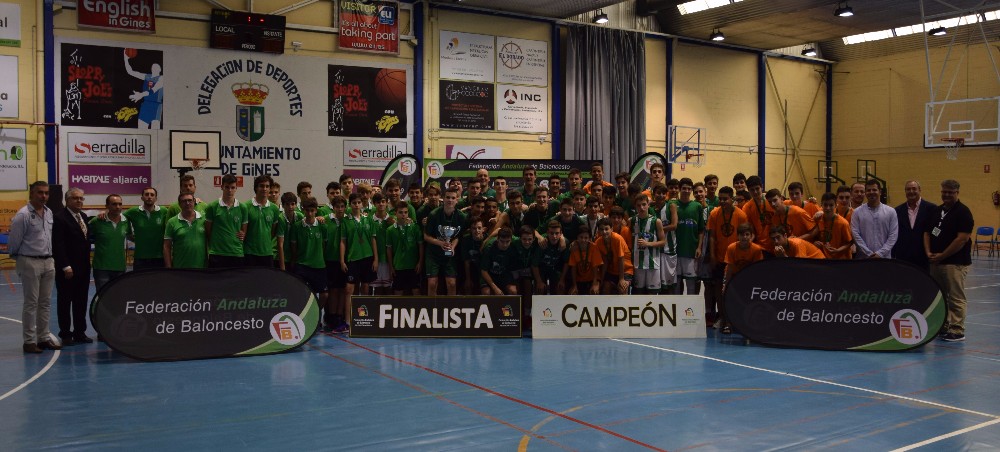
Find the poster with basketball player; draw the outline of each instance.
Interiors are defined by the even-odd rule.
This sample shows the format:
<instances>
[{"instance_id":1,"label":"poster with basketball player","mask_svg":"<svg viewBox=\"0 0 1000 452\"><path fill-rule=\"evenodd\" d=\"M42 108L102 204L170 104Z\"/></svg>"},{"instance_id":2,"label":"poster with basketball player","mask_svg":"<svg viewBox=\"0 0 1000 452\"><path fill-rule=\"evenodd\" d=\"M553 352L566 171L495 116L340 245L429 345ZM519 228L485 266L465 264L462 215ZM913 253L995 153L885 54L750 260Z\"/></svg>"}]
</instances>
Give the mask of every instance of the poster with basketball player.
<instances>
[{"instance_id":1,"label":"poster with basketball player","mask_svg":"<svg viewBox=\"0 0 1000 452\"><path fill-rule=\"evenodd\" d=\"M458 81L440 80L440 97L439 101L440 109L440 129L485 130L495 130L495 123L494 84L490 83L460 82Z\"/></svg>"},{"instance_id":2,"label":"poster with basketball player","mask_svg":"<svg viewBox=\"0 0 1000 452\"><path fill-rule=\"evenodd\" d=\"M162 75L163 61L163 52L156 50L63 43L61 47L60 73L62 89L60 94L61 124L75 126L156 129L162 129L162 109L164 94Z\"/></svg>"},{"instance_id":3,"label":"poster with basketball player","mask_svg":"<svg viewBox=\"0 0 1000 452\"><path fill-rule=\"evenodd\" d=\"M330 65L328 69L328 111L329 117L328 136L358 137L406 138L407 128L406 119L407 75L405 70L373 67L365 67Z\"/></svg>"}]
</instances>

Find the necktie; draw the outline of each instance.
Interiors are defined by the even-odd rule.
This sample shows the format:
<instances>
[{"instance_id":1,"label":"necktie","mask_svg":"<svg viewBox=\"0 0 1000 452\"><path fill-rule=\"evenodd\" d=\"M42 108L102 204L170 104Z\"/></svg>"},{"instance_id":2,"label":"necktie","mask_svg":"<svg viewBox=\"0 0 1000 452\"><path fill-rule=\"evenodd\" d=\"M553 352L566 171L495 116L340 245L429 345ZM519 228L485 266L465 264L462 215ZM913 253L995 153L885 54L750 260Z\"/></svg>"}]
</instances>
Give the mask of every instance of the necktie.
<instances>
[{"instance_id":1,"label":"necktie","mask_svg":"<svg viewBox=\"0 0 1000 452\"><path fill-rule=\"evenodd\" d=\"M88 231L87 232L87 227L83 220L82 221L82 217L78 212L75 216L80 227L84 235L86 236Z\"/></svg>"}]
</instances>

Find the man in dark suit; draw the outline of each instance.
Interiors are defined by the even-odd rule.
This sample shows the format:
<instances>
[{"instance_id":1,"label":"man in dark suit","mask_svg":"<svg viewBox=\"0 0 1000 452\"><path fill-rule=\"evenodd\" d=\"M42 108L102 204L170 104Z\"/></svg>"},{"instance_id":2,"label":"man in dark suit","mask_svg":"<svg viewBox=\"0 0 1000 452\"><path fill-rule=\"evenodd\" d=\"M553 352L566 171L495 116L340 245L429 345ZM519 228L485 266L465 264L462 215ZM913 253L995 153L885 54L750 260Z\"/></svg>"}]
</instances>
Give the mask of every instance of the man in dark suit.
<instances>
[{"instance_id":1,"label":"man in dark suit","mask_svg":"<svg viewBox=\"0 0 1000 452\"><path fill-rule=\"evenodd\" d=\"M919 181L912 180L906 182L904 189L906 201L895 208L898 222L898 238L892 250L893 257L913 263L925 271L929 268L928 259L923 246L923 235L926 229L927 220L933 209L937 207L935 204L922 199Z\"/></svg>"},{"instance_id":2,"label":"man in dark suit","mask_svg":"<svg viewBox=\"0 0 1000 452\"><path fill-rule=\"evenodd\" d=\"M84 192L77 188L71 188L65 193L66 208L55 215L53 227L53 254L55 259L57 298L57 312L60 337L66 346L74 342L83 343L90 343L94 341L86 336L88 296L91 269L90 258L90 243L87 236L87 225L89 218L82 210L84 202Z\"/></svg>"}]
</instances>

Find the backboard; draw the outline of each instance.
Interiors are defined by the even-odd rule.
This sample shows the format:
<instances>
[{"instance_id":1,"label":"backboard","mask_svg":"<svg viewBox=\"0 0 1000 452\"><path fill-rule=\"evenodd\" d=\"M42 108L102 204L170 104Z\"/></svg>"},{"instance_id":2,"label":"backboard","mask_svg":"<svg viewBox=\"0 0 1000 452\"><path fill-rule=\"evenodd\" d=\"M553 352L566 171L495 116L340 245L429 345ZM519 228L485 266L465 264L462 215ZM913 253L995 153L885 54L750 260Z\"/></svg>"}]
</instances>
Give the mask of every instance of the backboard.
<instances>
[{"instance_id":1,"label":"backboard","mask_svg":"<svg viewBox=\"0 0 1000 452\"><path fill-rule=\"evenodd\" d=\"M955 139L963 139L963 146L994 145L1000 144L1000 97L960 99L930 102L926 103L925 112L924 148L945 148L954 147Z\"/></svg>"},{"instance_id":2,"label":"backboard","mask_svg":"<svg viewBox=\"0 0 1000 452\"><path fill-rule=\"evenodd\" d=\"M705 146L707 129L699 127L693 127L674 125L668 125L667 154L666 156L668 163L673 163L697 166L702 166L706 160L706 151Z\"/></svg>"},{"instance_id":3,"label":"backboard","mask_svg":"<svg viewBox=\"0 0 1000 452\"><path fill-rule=\"evenodd\" d=\"M220 155L221 132L213 131L170 131L171 168L180 170L187 169L192 169L194 162L198 161L200 168L212 168L217 169L221 167Z\"/></svg>"}]
</instances>

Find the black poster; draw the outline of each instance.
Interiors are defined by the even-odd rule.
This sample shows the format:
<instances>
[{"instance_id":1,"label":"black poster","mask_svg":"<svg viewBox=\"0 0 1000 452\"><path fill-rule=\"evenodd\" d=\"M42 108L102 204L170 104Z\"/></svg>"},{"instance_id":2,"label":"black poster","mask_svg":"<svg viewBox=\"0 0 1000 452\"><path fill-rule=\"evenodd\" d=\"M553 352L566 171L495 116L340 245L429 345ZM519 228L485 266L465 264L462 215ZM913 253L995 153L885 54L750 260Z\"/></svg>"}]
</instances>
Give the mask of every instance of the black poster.
<instances>
[{"instance_id":1,"label":"black poster","mask_svg":"<svg viewBox=\"0 0 1000 452\"><path fill-rule=\"evenodd\" d=\"M63 43L61 49L60 73L61 79L61 121L62 125L101 127L162 129L163 103L164 99L163 52L154 50Z\"/></svg>"},{"instance_id":2,"label":"black poster","mask_svg":"<svg viewBox=\"0 0 1000 452\"><path fill-rule=\"evenodd\" d=\"M495 130L495 93L494 84L440 80L440 127L444 129Z\"/></svg>"},{"instance_id":3,"label":"black poster","mask_svg":"<svg viewBox=\"0 0 1000 452\"><path fill-rule=\"evenodd\" d=\"M461 338L484 337L521 337L522 314L520 296L436 297L402 297L398 296L384 297L352 297L350 337L444 337Z\"/></svg>"},{"instance_id":4,"label":"black poster","mask_svg":"<svg viewBox=\"0 0 1000 452\"><path fill-rule=\"evenodd\" d=\"M319 311L315 297L303 281L290 273L270 268L249 267L217 270L190 270L174 269L131 272L113 280L97 293L91 306L91 319L95 329L112 349L136 359L147 361L181 360L271 354L294 349L309 340L318 327Z\"/></svg>"},{"instance_id":5,"label":"black poster","mask_svg":"<svg viewBox=\"0 0 1000 452\"><path fill-rule=\"evenodd\" d=\"M751 340L770 345L838 350L892 351L905 350L921 346L934 338L944 322L945 304L938 286L926 273L914 265L893 259L856 260L771 259L751 264L737 273L727 285L725 296L727 315L735 328Z\"/></svg>"},{"instance_id":6,"label":"black poster","mask_svg":"<svg viewBox=\"0 0 1000 452\"><path fill-rule=\"evenodd\" d=\"M406 70L396 69L330 65L328 69L328 109L329 119L328 136L362 137L407 138L406 112L407 89L406 82Z\"/></svg>"}]
</instances>

